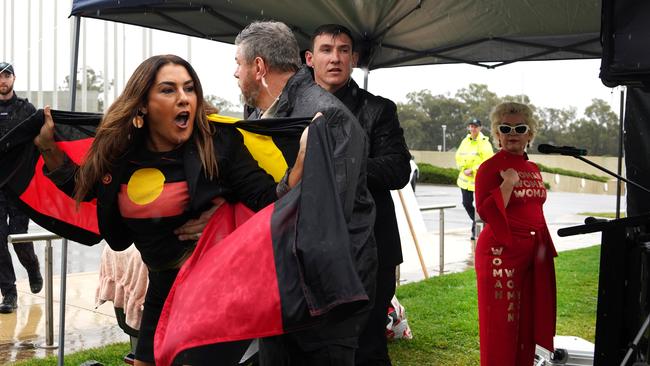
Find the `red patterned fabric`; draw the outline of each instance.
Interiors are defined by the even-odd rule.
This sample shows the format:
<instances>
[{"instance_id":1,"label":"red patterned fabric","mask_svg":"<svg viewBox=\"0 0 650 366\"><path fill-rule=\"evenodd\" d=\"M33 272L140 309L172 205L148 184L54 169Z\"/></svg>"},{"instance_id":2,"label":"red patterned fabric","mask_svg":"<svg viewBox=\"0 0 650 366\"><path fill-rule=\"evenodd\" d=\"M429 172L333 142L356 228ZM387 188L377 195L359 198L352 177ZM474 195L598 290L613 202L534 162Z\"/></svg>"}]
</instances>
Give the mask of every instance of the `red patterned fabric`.
<instances>
[{"instance_id":1,"label":"red patterned fabric","mask_svg":"<svg viewBox=\"0 0 650 366\"><path fill-rule=\"evenodd\" d=\"M156 364L170 365L179 351L208 344L255 338L282 333L283 329L279 291L276 275L273 248L271 244L270 216L273 212L274 204L257 213L244 227L236 229L254 213L242 204L231 205L226 203L217 210L206 227L192 256L183 266L170 292L159 321L155 339ZM256 311L249 311L253 305Z\"/></svg>"},{"instance_id":2,"label":"red patterned fabric","mask_svg":"<svg viewBox=\"0 0 650 366\"><path fill-rule=\"evenodd\" d=\"M86 231L99 235L96 211L96 200L80 203L78 207L72 198L65 193L59 190L53 182L43 174L43 158L38 156L29 184L19 196L20 200L39 215L61 221L76 228L80 231ZM58 147L62 150L74 161L79 164L92 143L92 138L72 141L57 142ZM75 240L74 235L71 239Z\"/></svg>"}]
</instances>

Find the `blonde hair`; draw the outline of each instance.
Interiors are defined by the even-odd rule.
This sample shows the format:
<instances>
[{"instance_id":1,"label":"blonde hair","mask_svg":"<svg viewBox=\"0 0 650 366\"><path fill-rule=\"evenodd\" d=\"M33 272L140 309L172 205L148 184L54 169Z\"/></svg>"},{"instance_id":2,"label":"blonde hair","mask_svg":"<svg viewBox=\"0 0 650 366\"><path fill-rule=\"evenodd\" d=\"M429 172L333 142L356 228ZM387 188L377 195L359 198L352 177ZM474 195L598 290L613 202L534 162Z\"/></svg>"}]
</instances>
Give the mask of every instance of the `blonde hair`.
<instances>
[{"instance_id":1,"label":"blonde hair","mask_svg":"<svg viewBox=\"0 0 650 366\"><path fill-rule=\"evenodd\" d=\"M85 158L84 162L77 171L74 197L77 202L82 201L97 183L101 182L104 176L110 172L132 147L142 144L149 130L146 123L144 127L139 129L133 126L132 121L141 107L146 104L149 91L154 84L158 72L164 65L173 64L183 66L192 78L197 99L197 109L192 137L198 149L199 155L205 174L211 178L217 175L217 159L212 140L213 131L206 117L202 87L195 71L187 61L175 55L156 55L142 62L136 69L128 81L123 91L106 112L99 126L96 131L95 138Z\"/></svg>"},{"instance_id":2,"label":"blonde hair","mask_svg":"<svg viewBox=\"0 0 650 366\"><path fill-rule=\"evenodd\" d=\"M489 116L491 123L491 134L495 142L499 141L498 127L502 122L503 116L513 114L519 114L523 116L523 122L528 126L531 137L530 141L533 141L538 129L538 123L534 117L532 109L528 106L524 104L515 102L503 102L494 107Z\"/></svg>"}]
</instances>

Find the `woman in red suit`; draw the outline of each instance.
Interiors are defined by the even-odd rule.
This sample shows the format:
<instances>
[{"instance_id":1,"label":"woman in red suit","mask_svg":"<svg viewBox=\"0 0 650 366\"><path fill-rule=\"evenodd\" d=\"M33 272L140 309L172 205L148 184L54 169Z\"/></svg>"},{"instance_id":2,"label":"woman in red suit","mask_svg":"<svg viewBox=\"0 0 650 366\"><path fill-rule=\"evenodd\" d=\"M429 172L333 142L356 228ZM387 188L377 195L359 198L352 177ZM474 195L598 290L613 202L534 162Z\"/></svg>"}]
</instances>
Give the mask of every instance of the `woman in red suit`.
<instances>
[{"instance_id":1,"label":"woman in red suit","mask_svg":"<svg viewBox=\"0 0 650 366\"><path fill-rule=\"evenodd\" d=\"M475 262L478 292L481 366L527 366L533 363L536 344L553 351L553 337L555 333L556 301L554 259L557 255L544 218L542 206L546 199L546 192L540 171L536 164L528 160L525 150L534 137L537 130L537 124L529 107L523 104L508 102L497 105L490 115L492 136L499 143L500 151L480 166L476 179L476 193L477 211L486 224L478 240Z\"/></svg>"}]
</instances>

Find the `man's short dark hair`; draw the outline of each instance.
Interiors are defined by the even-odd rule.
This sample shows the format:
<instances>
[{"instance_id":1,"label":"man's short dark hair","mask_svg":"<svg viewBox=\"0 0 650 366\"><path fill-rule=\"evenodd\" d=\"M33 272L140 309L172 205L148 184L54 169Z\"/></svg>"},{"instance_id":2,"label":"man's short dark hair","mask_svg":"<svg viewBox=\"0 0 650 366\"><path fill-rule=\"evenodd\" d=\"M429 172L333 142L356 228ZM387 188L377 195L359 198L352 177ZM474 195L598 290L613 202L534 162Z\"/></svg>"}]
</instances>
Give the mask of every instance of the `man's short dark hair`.
<instances>
[{"instance_id":1,"label":"man's short dark hair","mask_svg":"<svg viewBox=\"0 0 650 366\"><path fill-rule=\"evenodd\" d=\"M342 25L336 24L323 24L316 28L313 33L311 37L311 42L310 46L312 53L314 50L314 44L316 37L324 34L331 35L335 38L341 34L346 34L351 40L352 51L355 51L355 41L350 30L346 27Z\"/></svg>"}]
</instances>

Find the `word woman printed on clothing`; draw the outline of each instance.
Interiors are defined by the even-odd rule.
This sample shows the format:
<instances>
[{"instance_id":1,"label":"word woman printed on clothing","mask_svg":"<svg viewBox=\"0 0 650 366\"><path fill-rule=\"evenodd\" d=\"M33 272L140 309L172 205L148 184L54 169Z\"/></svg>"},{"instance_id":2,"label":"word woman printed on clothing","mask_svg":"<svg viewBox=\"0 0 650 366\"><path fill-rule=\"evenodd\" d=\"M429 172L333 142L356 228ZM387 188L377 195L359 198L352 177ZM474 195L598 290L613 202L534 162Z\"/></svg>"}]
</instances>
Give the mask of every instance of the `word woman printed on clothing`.
<instances>
[{"instance_id":1,"label":"word woman printed on clothing","mask_svg":"<svg viewBox=\"0 0 650 366\"><path fill-rule=\"evenodd\" d=\"M530 198L534 197L545 198L546 196L546 191L541 174L542 173L536 172L517 171L518 175L520 179L515 185L513 190L513 194L515 198Z\"/></svg>"},{"instance_id":2,"label":"word woman printed on clothing","mask_svg":"<svg viewBox=\"0 0 650 366\"><path fill-rule=\"evenodd\" d=\"M507 322L512 322L515 320L516 308L515 301L519 298L519 294L515 290L515 284L514 280L515 268L502 268L503 262L500 256L502 255L503 247L491 247L491 253L495 256L492 260L492 275L495 280L494 285L494 292L495 300L503 300L508 301L507 314ZM504 290L506 293L506 297L504 300Z\"/></svg>"}]
</instances>

